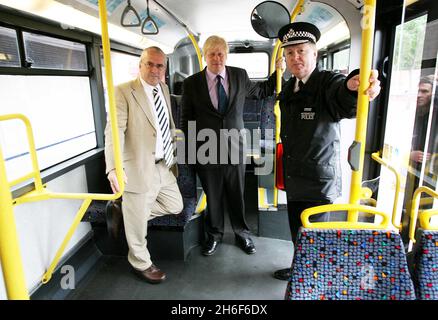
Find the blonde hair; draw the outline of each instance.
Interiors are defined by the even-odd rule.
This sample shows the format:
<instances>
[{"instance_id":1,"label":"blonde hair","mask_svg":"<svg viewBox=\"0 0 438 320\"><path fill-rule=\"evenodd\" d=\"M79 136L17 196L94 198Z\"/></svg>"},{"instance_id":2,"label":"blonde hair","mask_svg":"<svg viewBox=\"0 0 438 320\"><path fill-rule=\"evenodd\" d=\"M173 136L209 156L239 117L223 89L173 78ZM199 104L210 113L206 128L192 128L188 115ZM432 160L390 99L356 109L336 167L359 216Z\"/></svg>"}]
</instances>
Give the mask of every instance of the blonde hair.
<instances>
[{"instance_id":1,"label":"blonde hair","mask_svg":"<svg viewBox=\"0 0 438 320\"><path fill-rule=\"evenodd\" d=\"M225 51L228 55L229 49L228 45L224 38L214 35L209 37L208 37L205 42L203 48L203 52L204 56L206 55L209 50L219 47L225 49Z\"/></svg>"}]
</instances>

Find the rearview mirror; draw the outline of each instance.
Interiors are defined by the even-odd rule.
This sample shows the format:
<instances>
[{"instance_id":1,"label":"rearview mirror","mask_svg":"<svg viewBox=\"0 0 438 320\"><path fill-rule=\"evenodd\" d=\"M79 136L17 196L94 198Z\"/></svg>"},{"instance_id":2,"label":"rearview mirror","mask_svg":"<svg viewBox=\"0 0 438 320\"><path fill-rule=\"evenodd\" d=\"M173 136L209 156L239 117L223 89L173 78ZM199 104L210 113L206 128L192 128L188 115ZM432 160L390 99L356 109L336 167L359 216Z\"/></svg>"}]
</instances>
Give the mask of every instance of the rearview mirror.
<instances>
[{"instance_id":1,"label":"rearview mirror","mask_svg":"<svg viewBox=\"0 0 438 320\"><path fill-rule=\"evenodd\" d=\"M277 38L279 29L290 22L290 15L287 9L280 3L273 1L265 1L256 6L253 10L251 14L251 24L255 32L261 36L266 38L273 39Z\"/></svg>"}]
</instances>

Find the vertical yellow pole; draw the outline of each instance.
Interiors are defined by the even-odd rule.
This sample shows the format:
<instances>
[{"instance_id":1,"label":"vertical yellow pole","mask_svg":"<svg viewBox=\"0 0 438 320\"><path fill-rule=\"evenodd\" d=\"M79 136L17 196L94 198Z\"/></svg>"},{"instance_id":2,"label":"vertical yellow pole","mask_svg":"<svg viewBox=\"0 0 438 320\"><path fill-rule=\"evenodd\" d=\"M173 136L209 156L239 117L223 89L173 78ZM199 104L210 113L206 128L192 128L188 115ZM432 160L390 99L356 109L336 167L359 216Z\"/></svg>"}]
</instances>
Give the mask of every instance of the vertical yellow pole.
<instances>
[{"instance_id":1,"label":"vertical yellow pole","mask_svg":"<svg viewBox=\"0 0 438 320\"><path fill-rule=\"evenodd\" d=\"M12 197L10 191L6 173L6 169L1 148L0 146L0 260L8 299L17 300L28 300L29 296L25 281L25 277L24 270L21 258L16 227L12 205Z\"/></svg>"},{"instance_id":2,"label":"vertical yellow pole","mask_svg":"<svg viewBox=\"0 0 438 320\"><path fill-rule=\"evenodd\" d=\"M275 146L280 140L281 118L281 114L279 106L279 101L277 100L274 106L274 114L276 119L275 138ZM271 70L274 70L275 65L277 59L283 56L284 49L280 48L281 42L282 41L278 40L274 48L271 63ZM290 21L293 22L295 21L296 17L299 13L303 12L304 0L298 0L298 1L291 15ZM281 69L277 69L276 80L276 92L280 94L282 87L282 74ZM278 204L278 190L274 183L274 196L273 194L274 199L273 204L276 208ZM276 162L274 158L274 177L276 177Z\"/></svg>"},{"instance_id":3,"label":"vertical yellow pole","mask_svg":"<svg viewBox=\"0 0 438 320\"><path fill-rule=\"evenodd\" d=\"M362 31L362 52L360 68L360 84L358 92L357 112L356 127L355 142L359 147L359 165L357 170L353 170L352 174L350 196L350 204L359 204L361 193L361 188L366 138L367 123L369 104L369 98L365 91L369 85L369 79L371 71L373 45L375 21L376 0L365 0L363 16L361 23ZM352 222L356 222L358 218L358 211L349 211L348 221Z\"/></svg>"},{"instance_id":4,"label":"vertical yellow pole","mask_svg":"<svg viewBox=\"0 0 438 320\"><path fill-rule=\"evenodd\" d=\"M104 0L99 0L99 12L101 24L102 40L104 62L109 102L109 107L113 146L113 150L116 173L120 189L120 193L123 193L124 185L121 156L119 135L117 119L117 115L114 92L110 51L110 44L108 32L106 1Z\"/></svg>"},{"instance_id":5,"label":"vertical yellow pole","mask_svg":"<svg viewBox=\"0 0 438 320\"><path fill-rule=\"evenodd\" d=\"M202 55L199 47L197 42L192 33L189 32L189 35L188 35L194 47L197 54L198 61L199 65L200 71L203 70Z\"/></svg>"}]
</instances>

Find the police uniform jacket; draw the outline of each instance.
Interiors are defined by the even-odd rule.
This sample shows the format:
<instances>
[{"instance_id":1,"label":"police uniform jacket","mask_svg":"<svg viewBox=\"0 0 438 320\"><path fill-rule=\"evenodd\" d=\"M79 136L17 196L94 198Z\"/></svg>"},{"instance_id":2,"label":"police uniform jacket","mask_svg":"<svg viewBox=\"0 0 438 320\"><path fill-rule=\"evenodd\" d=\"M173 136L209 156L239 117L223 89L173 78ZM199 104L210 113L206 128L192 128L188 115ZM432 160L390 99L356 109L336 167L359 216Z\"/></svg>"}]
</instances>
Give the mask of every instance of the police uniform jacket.
<instances>
[{"instance_id":1,"label":"police uniform jacket","mask_svg":"<svg viewBox=\"0 0 438 320\"><path fill-rule=\"evenodd\" d=\"M352 72L347 79L344 75L328 71L321 71L316 68L302 89L295 93L294 92L296 78L292 77L284 86L279 96L281 115L281 135L284 151L283 156L285 185L288 201L320 201L327 200L333 202L341 193L340 144L340 132L339 121L344 118L354 118L356 114L357 92L350 91L346 86L346 82L353 74Z\"/></svg>"}]
</instances>

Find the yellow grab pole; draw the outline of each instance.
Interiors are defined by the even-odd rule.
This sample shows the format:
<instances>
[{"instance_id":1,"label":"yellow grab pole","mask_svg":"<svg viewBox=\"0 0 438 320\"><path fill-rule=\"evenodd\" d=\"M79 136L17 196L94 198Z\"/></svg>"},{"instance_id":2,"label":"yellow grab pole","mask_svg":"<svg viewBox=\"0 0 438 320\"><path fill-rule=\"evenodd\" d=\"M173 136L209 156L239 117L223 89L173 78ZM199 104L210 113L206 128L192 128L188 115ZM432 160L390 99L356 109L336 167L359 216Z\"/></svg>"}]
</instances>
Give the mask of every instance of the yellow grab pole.
<instances>
[{"instance_id":1,"label":"yellow grab pole","mask_svg":"<svg viewBox=\"0 0 438 320\"><path fill-rule=\"evenodd\" d=\"M362 32L362 52L360 68L360 84L358 92L357 110L356 129L355 140L353 144L357 146L356 151L360 153L355 155L358 159L357 167L352 173L350 196L350 204L359 204L361 197L361 189L366 138L367 122L369 103L369 98L366 92L369 85L369 79L371 71L373 44L375 21L376 0L365 0L363 17L361 22ZM358 211L352 209L348 214L348 221L353 222L357 221L358 217Z\"/></svg>"},{"instance_id":2,"label":"yellow grab pole","mask_svg":"<svg viewBox=\"0 0 438 320\"><path fill-rule=\"evenodd\" d=\"M281 118L281 114L278 100L276 100L274 107L274 115L276 119L275 138L275 146L280 140ZM278 39L274 48L272 57L271 62L271 70L274 70L276 63L276 59L283 57L283 50L280 46L282 42ZM299 13L303 12L304 0L298 0L298 1L291 15L290 22L295 22L296 17ZM282 86L282 70L278 67L276 75L276 91L278 95L281 92ZM274 183L273 205L277 208L278 202L278 189ZM274 180L276 176L276 162L274 158Z\"/></svg>"},{"instance_id":3,"label":"yellow grab pole","mask_svg":"<svg viewBox=\"0 0 438 320\"><path fill-rule=\"evenodd\" d=\"M12 197L7 179L6 168L1 148L0 146L0 260L8 299L19 300L28 300L29 296L25 280L24 270L19 247L18 238L12 204Z\"/></svg>"},{"instance_id":4,"label":"yellow grab pole","mask_svg":"<svg viewBox=\"0 0 438 320\"><path fill-rule=\"evenodd\" d=\"M415 232L418 214L418 212L419 200L422 193L425 193L431 196L431 197L438 198L438 193L428 187L422 186L420 186L415 190L412 201L411 205L410 220L409 236L411 241L414 243L416 242L415 237Z\"/></svg>"},{"instance_id":5,"label":"yellow grab pole","mask_svg":"<svg viewBox=\"0 0 438 320\"><path fill-rule=\"evenodd\" d=\"M91 199L87 199L83 201L83 202L71 226L70 227L68 232L64 239L47 271L45 273L42 278L42 283L47 283L51 278L54 270L62 256L62 252L63 253L68 243L76 230L77 227L90 204L92 200Z\"/></svg>"},{"instance_id":6,"label":"yellow grab pole","mask_svg":"<svg viewBox=\"0 0 438 320\"><path fill-rule=\"evenodd\" d=\"M115 103L114 88L113 83L110 50L110 44L108 32L107 18L106 1L104 0L99 0L99 12L101 24L102 40L104 62L109 102L110 120L111 124L113 147L113 151L117 178L120 189L120 194L122 194L124 190L124 183L121 156L119 135L117 119L117 113Z\"/></svg>"},{"instance_id":7,"label":"yellow grab pole","mask_svg":"<svg viewBox=\"0 0 438 320\"><path fill-rule=\"evenodd\" d=\"M202 55L198 44L196 40L191 32L187 32L190 34L188 35L195 49L197 56L200 69L200 71L203 70Z\"/></svg>"}]
</instances>

